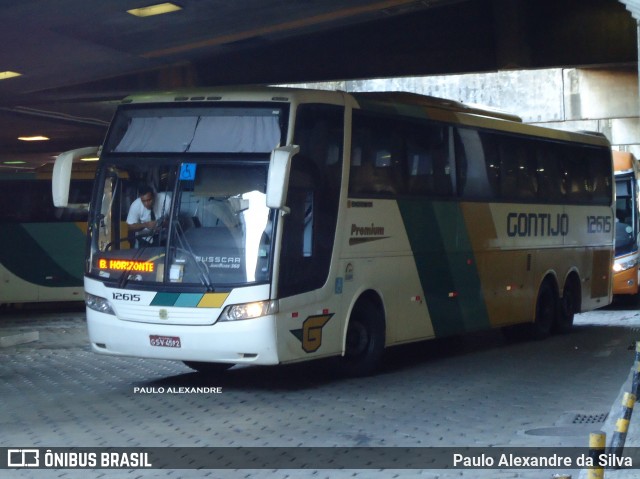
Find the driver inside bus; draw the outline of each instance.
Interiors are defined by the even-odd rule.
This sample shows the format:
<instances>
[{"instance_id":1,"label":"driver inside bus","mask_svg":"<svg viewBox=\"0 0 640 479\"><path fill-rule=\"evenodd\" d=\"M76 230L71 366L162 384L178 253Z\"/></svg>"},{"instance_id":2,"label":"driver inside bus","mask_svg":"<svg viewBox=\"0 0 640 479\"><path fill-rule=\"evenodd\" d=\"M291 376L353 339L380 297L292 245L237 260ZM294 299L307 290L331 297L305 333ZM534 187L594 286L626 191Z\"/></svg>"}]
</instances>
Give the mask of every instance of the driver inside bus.
<instances>
[{"instance_id":1,"label":"driver inside bus","mask_svg":"<svg viewBox=\"0 0 640 479\"><path fill-rule=\"evenodd\" d=\"M127 222L129 231L129 237L132 247L140 247L154 245L160 245L160 239L158 234L161 227L166 225L167 219L166 213L168 212L171 199L167 193L155 193L152 187L145 185L139 189L139 196L130 206L127 218Z\"/></svg>"}]
</instances>

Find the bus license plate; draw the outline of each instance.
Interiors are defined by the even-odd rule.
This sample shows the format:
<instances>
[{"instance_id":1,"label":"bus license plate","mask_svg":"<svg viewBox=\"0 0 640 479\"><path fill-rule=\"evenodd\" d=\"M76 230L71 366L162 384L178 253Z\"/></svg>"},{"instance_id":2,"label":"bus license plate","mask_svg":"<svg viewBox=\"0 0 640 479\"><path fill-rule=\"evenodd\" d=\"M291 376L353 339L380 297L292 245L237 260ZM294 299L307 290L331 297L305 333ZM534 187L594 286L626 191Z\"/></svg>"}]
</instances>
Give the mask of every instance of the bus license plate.
<instances>
[{"instance_id":1,"label":"bus license plate","mask_svg":"<svg viewBox=\"0 0 640 479\"><path fill-rule=\"evenodd\" d=\"M150 335L150 342L151 346L177 348L181 348L181 342L179 337L167 336L154 335Z\"/></svg>"}]
</instances>

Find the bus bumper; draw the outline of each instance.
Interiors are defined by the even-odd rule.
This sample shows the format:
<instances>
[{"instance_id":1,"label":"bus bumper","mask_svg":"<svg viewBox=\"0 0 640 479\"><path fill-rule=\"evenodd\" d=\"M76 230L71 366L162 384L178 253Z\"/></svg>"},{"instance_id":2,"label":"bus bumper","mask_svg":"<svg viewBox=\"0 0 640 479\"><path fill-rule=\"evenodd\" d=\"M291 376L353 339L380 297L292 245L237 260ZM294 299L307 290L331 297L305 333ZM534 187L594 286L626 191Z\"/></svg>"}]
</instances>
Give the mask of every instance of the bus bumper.
<instances>
[{"instance_id":1,"label":"bus bumper","mask_svg":"<svg viewBox=\"0 0 640 479\"><path fill-rule=\"evenodd\" d=\"M237 364L275 365L279 363L276 345L275 317L271 315L253 319L229 322L219 322L212 325L200 326L191 325L187 326L141 323L119 320L114 316L87 309L87 323L92 350L97 353L111 355L189 361L215 362Z\"/></svg>"}]
</instances>

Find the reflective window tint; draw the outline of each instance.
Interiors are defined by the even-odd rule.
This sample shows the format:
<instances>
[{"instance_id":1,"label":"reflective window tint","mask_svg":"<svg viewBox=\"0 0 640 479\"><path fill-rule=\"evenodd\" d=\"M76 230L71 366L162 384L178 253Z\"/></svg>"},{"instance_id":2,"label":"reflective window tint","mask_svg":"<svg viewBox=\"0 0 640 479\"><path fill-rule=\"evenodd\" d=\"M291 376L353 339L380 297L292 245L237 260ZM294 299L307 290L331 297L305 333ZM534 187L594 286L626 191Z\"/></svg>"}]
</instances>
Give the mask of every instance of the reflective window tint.
<instances>
[{"instance_id":1,"label":"reflective window tint","mask_svg":"<svg viewBox=\"0 0 640 479\"><path fill-rule=\"evenodd\" d=\"M342 145L344 133L344 108L335 106L312 104L303 104L298 109L296 122L294 143L300 146L300 152L293 158L289 181L287 204L290 210L284 221L283 242L280 259L279 294L284 297L316 289L325 284L328 275L336 227L342 171Z\"/></svg>"},{"instance_id":2,"label":"reflective window tint","mask_svg":"<svg viewBox=\"0 0 640 479\"><path fill-rule=\"evenodd\" d=\"M466 198L475 199L497 199L500 194L500 182L501 168L496 138L491 134L471 129L461 128L456 131L455 151L456 155L458 186L458 194Z\"/></svg>"},{"instance_id":3,"label":"reflective window tint","mask_svg":"<svg viewBox=\"0 0 640 479\"><path fill-rule=\"evenodd\" d=\"M450 127L412 118L392 118L355 110L353 114L353 126L349 191L351 195L393 196L406 194L444 197L453 195L454 171L451 160L451 147L452 139Z\"/></svg>"},{"instance_id":4,"label":"reflective window tint","mask_svg":"<svg viewBox=\"0 0 640 479\"><path fill-rule=\"evenodd\" d=\"M93 180L71 180L69 196L69 207L63 208L56 208L53 204L51 188L51 180L37 180L20 179L16 180L7 180L0 181L0 221L25 223L32 222L87 222L88 208L93 184Z\"/></svg>"},{"instance_id":5,"label":"reflective window tint","mask_svg":"<svg viewBox=\"0 0 640 479\"><path fill-rule=\"evenodd\" d=\"M456 132L456 161L458 173L458 191L460 196L466 199L491 199L508 202L537 202L542 203L609 204L612 186L611 151L607 148L578 144L564 144L541 138L525 138L509 134L502 134L467 128L458 128Z\"/></svg>"}]
</instances>

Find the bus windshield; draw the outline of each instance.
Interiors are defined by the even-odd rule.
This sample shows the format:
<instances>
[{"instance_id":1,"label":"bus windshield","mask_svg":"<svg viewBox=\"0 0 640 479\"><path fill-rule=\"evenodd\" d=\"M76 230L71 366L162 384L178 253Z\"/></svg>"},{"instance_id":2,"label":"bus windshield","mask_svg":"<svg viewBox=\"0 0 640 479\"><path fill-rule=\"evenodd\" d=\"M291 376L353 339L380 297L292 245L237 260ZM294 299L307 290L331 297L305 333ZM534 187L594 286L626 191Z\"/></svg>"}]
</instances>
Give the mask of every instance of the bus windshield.
<instances>
[{"instance_id":1,"label":"bus windshield","mask_svg":"<svg viewBox=\"0 0 640 479\"><path fill-rule=\"evenodd\" d=\"M234 286L267 281L270 267L270 248L273 225L272 216L265 200L268 159L266 155L264 161L240 162L200 160L191 160L176 165L174 161L163 163L159 160L119 161L115 163L104 163L99 178L98 197L92 220L90 275L96 275L104 280L117 282L122 287L132 281L140 284L145 282L170 284L175 283L205 286L210 291L221 285ZM143 195L145 185L153 191Z\"/></svg>"}]
</instances>

